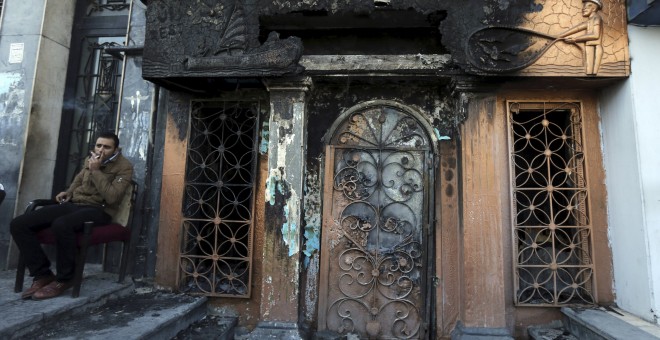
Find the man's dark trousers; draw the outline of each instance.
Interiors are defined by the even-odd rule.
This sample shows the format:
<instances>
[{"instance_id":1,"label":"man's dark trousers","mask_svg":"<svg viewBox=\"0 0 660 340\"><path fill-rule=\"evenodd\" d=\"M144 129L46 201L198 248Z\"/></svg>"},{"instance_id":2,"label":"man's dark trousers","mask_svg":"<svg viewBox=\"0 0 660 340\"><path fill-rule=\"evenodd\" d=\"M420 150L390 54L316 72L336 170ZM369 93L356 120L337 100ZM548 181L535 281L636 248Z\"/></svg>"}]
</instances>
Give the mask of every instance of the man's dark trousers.
<instances>
[{"instance_id":1,"label":"man's dark trousers","mask_svg":"<svg viewBox=\"0 0 660 340\"><path fill-rule=\"evenodd\" d=\"M68 202L56 205L50 205L19 216L13 219L10 224L11 234L25 260L26 265L30 272L30 276L37 277L51 275L50 262L43 250L36 236L39 231L50 227L56 239L56 279L60 282L70 281L74 275L77 240L76 232L82 231L84 227L84 222L91 221L96 226L110 222L111 218L108 214L104 212L102 207L89 205L80 205Z\"/></svg>"}]
</instances>

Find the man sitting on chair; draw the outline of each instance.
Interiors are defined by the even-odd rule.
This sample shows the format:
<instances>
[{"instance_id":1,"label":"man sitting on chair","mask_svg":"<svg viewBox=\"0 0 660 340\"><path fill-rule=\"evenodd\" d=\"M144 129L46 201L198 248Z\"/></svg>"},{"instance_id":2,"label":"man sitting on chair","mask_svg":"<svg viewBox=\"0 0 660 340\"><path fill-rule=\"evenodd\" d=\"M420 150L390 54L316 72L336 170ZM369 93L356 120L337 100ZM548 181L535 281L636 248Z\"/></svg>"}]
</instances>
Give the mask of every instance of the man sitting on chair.
<instances>
[{"instance_id":1,"label":"man sitting on chair","mask_svg":"<svg viewBox=\"0 0 660 340\"><path fill-rule=\"evenodd\" d=\"M130 186L133 170L132 164L120 154L118 136L111 132L99 134L94 148L81 171L77 174L67 191L60 192L55 198L59 204L47 206L14 218L10 224L11 234L23 257L30 274L34 278L32 286L21 294L23 299L31 298L37 300L52 298L57 296L72 286L77 248L77 238L76 233L82 231L85 222L90 221L97 225L109 223L116 212L125 192ZM43 250L37 237L37 232L50 227L56 239L56 277L50 269L50 262Z\"/></svg>"}]
</instances>

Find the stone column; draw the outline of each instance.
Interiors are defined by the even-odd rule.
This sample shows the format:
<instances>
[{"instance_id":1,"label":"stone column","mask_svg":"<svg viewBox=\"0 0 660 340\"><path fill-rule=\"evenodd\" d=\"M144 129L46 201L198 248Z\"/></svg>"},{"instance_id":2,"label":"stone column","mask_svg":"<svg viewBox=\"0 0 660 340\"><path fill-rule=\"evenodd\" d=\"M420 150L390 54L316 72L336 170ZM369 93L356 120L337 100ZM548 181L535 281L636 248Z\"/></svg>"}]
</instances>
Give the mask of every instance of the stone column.
<instances>
[{"instance_id":1,"label":"stone column","mask_svg":"<svg viewBox=\"0 0 660 340\"><path fill-rule=\"evenodd\" d=\"M0 182L4 185L7 195L0 208L0 264L7 258L7 267L14 268L18 258L18 249L10 242L9 225L12 217L23 212L28 202L34 199L52 197L53 183L62 111L66 77L75 7L75 0L52 1L36 0L12 2L10 7L5 4L0 41L0 51L5 59L0 65L0 77L8 87L0 89L0 95L7 99L6 107L0 111ZM11 48L21 51L9 58ZM55 188L58 192L65 188Z\"/></svg>"},{"instance_id":2,"label":"stone column","mask_svg":"<svg viewBox=\"0 0 660 340\"><path fill-rule=\"evenodd\" d=\"M305 168L307 131L306 94L311 87L311 79L307 77L269 80L265 83L270 94L270 110L268 156L268 177L265 190L265 216L264 229L265 239L263 251L263 275L260 311L263 320L252 334L255 339L267 335L275 335L281 338L301 338L297 325L300 291L299 283L301 263L300 251L303 213L301 209Z\"/></svg>"},{"instance_id":3,"label":"stone column","mask_svg":"<svg viewBox=\"0 0 660 340\"><path fill-rule=\"evenodd\" d=\"M462 238L461 274L462 292L461 320L452 334L452 339L465 339L477 336L492 339L512 339L507 324L507 318L511 316L507 301L511 301L510 283L511 271L511 238L509 214L510 204L508 181L508 158L506 117L497 104L498 99L491 86L469 80L457 80L453 86L460 118L465 120L459 125L460 143L460 155L459 166L461 170L460 183Z\"/></svg>"}]
</instances>

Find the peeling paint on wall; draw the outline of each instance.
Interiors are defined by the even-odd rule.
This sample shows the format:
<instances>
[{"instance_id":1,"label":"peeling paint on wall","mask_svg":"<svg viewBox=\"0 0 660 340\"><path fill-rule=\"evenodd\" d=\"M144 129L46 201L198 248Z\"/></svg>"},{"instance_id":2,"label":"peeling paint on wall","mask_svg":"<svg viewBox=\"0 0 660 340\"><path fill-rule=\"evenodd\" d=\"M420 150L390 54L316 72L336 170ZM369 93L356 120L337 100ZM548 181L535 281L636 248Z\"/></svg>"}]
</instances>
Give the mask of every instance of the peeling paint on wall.
<instances>
[{"instance_id":1,"label":"peeling paint on wall","mask_svg":"<svg viewBox=\"0 0 660 340\"><path fill-rule=\"evenodd\" d=\"M269 124L268 120L264 120L260 134L261 142L260 141L259 153L263 155L267 154L268 150L269 138L270 133L269 130Z\"/></svg>"},{"instance_id":2,"label":"peeling paint on wall","mask_svg":"<svg viewBox=\"0 0 660 340\"><path fill-rule=\"evenodd\" d=\"M282 166L280 169L272 169L266 183L265 198L266 202L270 202L270 205L275 205L275 197L278 192L285 197L289 196L290 190L290 186L284 177L284 169Z\"/></svg>"},{"instance_id":3,"label":"peeling paint on wall","mask_svg":"<svg viewBox=\"0 0 660 340\"><path fill-rule=\"evenodd\" d=\"M0 144L5 145L18 146L17 140L11 140L11 136L15 136L15 131L22 131L23 118L25 107L25 86L22 72L6 72L0 74L0 118L3 122L0 126Z\"/></svg>"},{"instance_id":4,"label":"peeling paint on wall","mask_svg":"<svg viewBox=\"0 0 660 340\"><path fill-rule=\"evenodd\" d=\"M407 83L403 85L381 84L377 89L352 82L348 77L343 81L337 79L337 82L329 84L316 84L311 96L309 113L312 124L308 124L308 164L322 154L325 146L323 138L329 138L329 129L340 114L353 106L365 101L382 99L395 101L415 109L429 126L435 140L443 141L453 139L457 136L457 127L466 119L467 110L456 105L467 103L469 94L463 94L463 102L460 101L460 90L455 83Z\"/></svg>"},{"instance_id":5,"label":"peeling paint on wall","mask_svg":"<svg viewBox=\"0 0 660 340\"><path fill-rule=\"evenodd\" d=\"M8 196L13 196L15 192L22 155L23 142L25 129L27 122L27 115L25 112L25 84L24 73L21 71L8 72L0 73L0 182L3 182L7 189Z\"/></svg>"},{"instance_id":6,"label":"peeling paint on wall","mask_svg":"<svg viewBox=\"0 0 660 340\"><path fill-rule=\"evenodd\" d=\"M312 165L308 167L305 180L304 210L304 223L305 221L304 233L305 247L303 251L305 255L304 264L307 269L310 259L320 248L321 213L321 188L318 167L318 165ZM320 164L320 158L314 160Z\"/></svg>"},{"instance_id":7,"label":"peeling paint on wall","mask_svg":"<svg viewBox=\"0 0 660 340\"><path fill-rule=\"evenodd\" d=\"M0 262L4 262L10 244L9 223L14 213L14 208L20 173L21 161L23 157L24 140L28 116L25 111L25 75L23 71L0 72L0 182L4 185L7 197L0 209L0 254Z\"/></svg>"},{"instance_id":8,"label":"peeling paint on wall","mask_svg":"<svg viewBox=\"0 0 660 340\"><path fill-rule=\"evenodd\" d=\"M467 119L469 102L476 97L473 93L462 92L457 100L456 107L457 112L456 113L456 121L459 123L464 121Z\"/></svg>"},{"instance_id":9,"label":"peeling paint on wall","mask_svg":"<svg viewBox=\"0 0 660 340\"><path fill-rule=\"evenodd\" d=\"M305 321L310 323L314 322L315 313L317 309L318 293L319 293L318 284L318 278L320 263L320 254L317 252L309 258L308 271L306 277L307 278L304 290L304 309Z\"/></svg>"},{"instance_id":10,"label":"peeling paint on wall","mask_svg":"<svg viewBox=\"0 0 660 340\"><path fill-rule=\"evenodd\" d=\"M452 138L449 136L443 136L442 133L437 129L439 128L434 128L434 131L437 139L440 140L449 140Z\"/></svg>"},{"instance_id":11,"label":"peeling paint on wall","mask_svg":"<svg viewBox=\"0 0 660 340\"><path fill-rule=\"evenodd\" d=\"M282 205L285 221L281 228L283 240L289 249L288 255L292 256L298 253L300 249L300 237L298 221L300 217L300 196L297 191L293 188L287 176L286 171L287 158L293 156L288 154L287 150L296 139L296 135L292 131L292 122L288 119L279 119L269 123L269 129L277 129L277 142L275 147L274 139L269 141L269 148L275 148L271 154L276 156L276 164L275 168L271 168L266 184L265 197L266 201L272 205L277 205L277 197L281 196L284 200ZM294 116L300 117L302 114L296 110L295 104L294 107ZM269 139L274 136L269 133Z\"/></svg>"},{"instance_id":12,"label":"peeling paint on wall","mask_svg":"<svg viewBox=\"0 0 660 340\"><path fill-rule=\"evenodd\" d=\"M456 116L453 103L453 99L449 96L442 97L436 97L431 99L432 103L432 109L430 113L430 121L437 139L440 140L449 140L453 130L455 129L458 124L456 120Z\"/></svg>"},{"instance_id":13,"label":"peeling paint on wall","mask_svg":"<svg viewBox=\"0 0 660 340\"><path fill-rule=\"evenodd\" d=\"M289 248L289 256L292 256L298 253L299 249L299 242L298 238L299 236L297 223L295 221L295 217L299 215L299 211L300 209L297 194L295 194L295 191L292 191L292 195L291 199L287 201L286 205L284 207L284 215L286 220L283 225L281 231L282 231L283 239Z\"/></svg>"},{"instance_id":14,"label":"peeling paint on wall","mask_svg":"<svg viewBox=\"0 0 660 340\"><path fill-rule=\"evenodd\" d=\"M268 317L270 314L270 310L274 307L274 303L277 301L274 295L274 293L273 289L270 289L266 291L266 296L264 296L264 297L268 303L264 305L267 307L264 311L262 317ZM264 281L269 285L272 285L273 280L272 276L267 276Z\"/></svg>"},{"instance_id":15,"label":"peeling paint on wall","mask_svg":"<svg viewBox=\"0 0 660 340\"><path fill-rule=\"evenodd\" d=\"M167 101L167 113L168 119L171 119L178 131L178 139L181 141L185 141L188 137L188 133L190 110L190 102L193 97L189 94L182 92L178 92L162 91L161 94L163 100Z\"/></svg>"}]
</instances>

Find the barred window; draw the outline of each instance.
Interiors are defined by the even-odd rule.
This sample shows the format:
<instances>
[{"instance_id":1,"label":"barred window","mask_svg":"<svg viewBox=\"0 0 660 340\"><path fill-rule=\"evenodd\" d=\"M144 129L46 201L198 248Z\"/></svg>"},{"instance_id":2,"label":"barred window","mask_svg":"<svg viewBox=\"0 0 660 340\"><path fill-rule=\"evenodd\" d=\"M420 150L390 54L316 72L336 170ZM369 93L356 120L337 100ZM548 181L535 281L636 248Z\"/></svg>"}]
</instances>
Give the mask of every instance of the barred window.
<instances>
[{"instance_id":1,"label":"barred window","mask_svg":"<svg viewBox=\"0 0 660 340\"><path fill-rule=\"evenodd\" d=\"M179 259L179 289L184 292L214 296L237 297L249 297L251 292L252 246L254 214L254 192L256 168L259 102L227 101L194 101L192 107L183 206L182 240Z\"/></svg>"},{"instance_id":2,"label":"barred window","mask_svg":"<svg viewBox=\"0 0 660 340\"><path fill-rule=\"evenodd\" d=\"M516 305L551 306L560 306L568 304L594 304L594 266L592 256L592 229L589 210L589 193L586 176L581 104L577 102L518 102L507 102L509 123L509 142L511 173L514 259Z\"/></svg>"}]
</instances>

